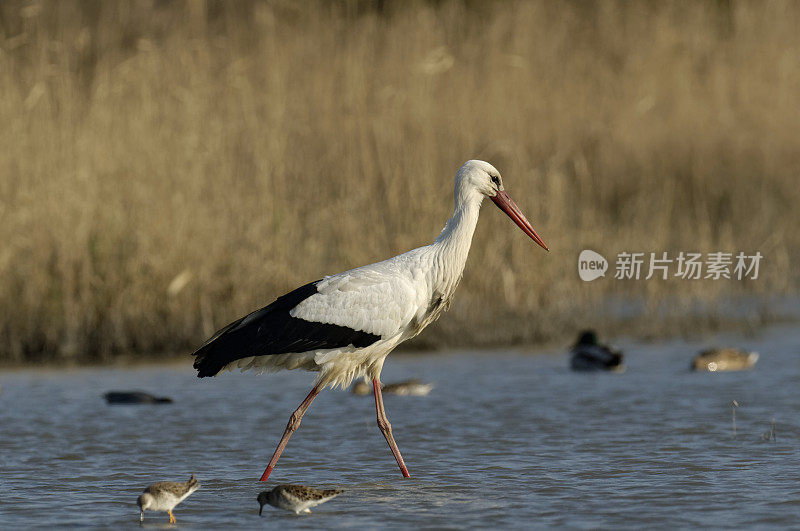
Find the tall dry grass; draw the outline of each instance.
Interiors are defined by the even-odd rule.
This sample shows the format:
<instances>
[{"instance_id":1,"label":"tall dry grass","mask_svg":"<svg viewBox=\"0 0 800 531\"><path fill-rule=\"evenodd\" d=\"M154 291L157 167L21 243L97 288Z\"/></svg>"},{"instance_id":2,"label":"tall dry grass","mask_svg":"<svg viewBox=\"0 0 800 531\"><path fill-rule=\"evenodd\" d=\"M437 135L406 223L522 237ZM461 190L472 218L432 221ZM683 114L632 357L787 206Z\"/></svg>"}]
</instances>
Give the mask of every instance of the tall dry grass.
<instances>
[{"instance_id":1,"label":"tall dry grass","mask_svg":"<svg viewBox=\"0 0 800 531\"><path fill-rule=\"evenodd\" d=\"M800 187L800 4L793 2L414 2L223 2L10 1L0 3L0 360L105 359L120 351L187 351L216 328L301 283L431 242L450 215L453 172L469 157L492 161L504 175L506 186L554 251L544 254L489 205L478 228L466 274L452 309L427 336L431 341L526 341L570 335L579 324L613 325L623 318L608 313L608 301L636 301L642 305L639 321L658 317L657 326L714 321L721 295L750 295L757 314L766 296L796 292ZM579 281L576 270L577 254L589 247L612 259L620 251L760 251L765 258L757 281ZM683 313L698 302L703 312Z\"/></svg>"}]
</instances>

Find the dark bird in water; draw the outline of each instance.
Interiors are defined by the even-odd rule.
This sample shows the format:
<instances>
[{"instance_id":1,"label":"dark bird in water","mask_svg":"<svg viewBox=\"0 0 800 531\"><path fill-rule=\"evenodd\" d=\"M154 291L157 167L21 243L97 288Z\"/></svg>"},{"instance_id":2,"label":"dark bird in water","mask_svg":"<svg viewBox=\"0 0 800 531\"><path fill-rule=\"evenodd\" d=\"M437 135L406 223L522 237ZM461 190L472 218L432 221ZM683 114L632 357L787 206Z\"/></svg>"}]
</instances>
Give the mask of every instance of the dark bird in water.
<instances>
[{"instance_id":1,"label":"dark bird in water","mask_svg":"<svg viewBox=\"0 0 800 531\"><path fill-rule=\"evenodd\" d=\"M171 398L165 397L157 397L148 393L140 391L111 391L104 394L104 397L108 404L165 404L174 402Z\"/></svg>"},{"instance_id":2,"label":"dark bird in water","mask_svg":"<svg viewBox=\"0 0 800 531\"><path fill-rule=\"evenodd\" d=\"M571 353L571 369L577 371L609 371L622 372L626 369L623 364L623 357L622 353L598 342L596 333L592 330L586 330L581 333L577 342L572 348Z\"/></svg>"},{"instance_id":3,"label":"dark bird in water","mask_svg":"<svg viewBox=\"0 0 800 531\"><path fill-rule=\"evenodd\" d=\"M311 513L310 508L326 502L342 493L344 490L336 489L322 490L311 487L299 485L279 485L268 491L263 491L258 495L257 500L260 505L259 512L261 516L263 507L266 503L275 507L295 512L295 514L304 513Z\"/></svg>"},{"instance_id":4,"label":"dark bird in water","mask_svg":"<svg viewBox=\"0 0 800 531\"><path fill-rule=\"evenodd\" d=\"M144 511L146 510L167 512L169 516L169 524L175 524L176 520L171 510L194 492L200 485L192 473L189 481L185 482L159 482L148 486L138 498L137 503L140 509L140 521L144 521Z\"/></svg>"},{"instance_id":5,"label":"dark bird in water","mask_svg":"<svg viewBox=\"0 0 800 531\"><path fill-rule=\"evenodd\" d=\"M752 368L758 360L759 356L758 352L749 352L731 348L713 348L701 352L693 359L691 368L696 371L706 371L711 372L744 370Z\"/></svg>"}]
</instances>

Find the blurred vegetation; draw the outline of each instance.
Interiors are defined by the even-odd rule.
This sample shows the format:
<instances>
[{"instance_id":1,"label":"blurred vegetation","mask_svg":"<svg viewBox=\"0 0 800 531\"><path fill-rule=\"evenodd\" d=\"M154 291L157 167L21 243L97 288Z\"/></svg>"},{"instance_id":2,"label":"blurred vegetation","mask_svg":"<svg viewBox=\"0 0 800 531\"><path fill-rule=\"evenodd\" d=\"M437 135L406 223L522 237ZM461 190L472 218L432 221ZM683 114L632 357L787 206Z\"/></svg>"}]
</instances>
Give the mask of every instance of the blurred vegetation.
<instances>
[{"instance_id":1,"label":"blurred vegetation","mask_svg":"<svg viewBox=\"0 0 800 531\"><path fill-rule=\"evenodd\" d=\"M466 159L490 160L503 173L506 186L553 251L545 254L488 203L478 227L465 277L450 312L421 338L428 344L485 344L571 337L576 326L593 325L619 331L638 323L648 330L672 332L716 324L734 295L744 297L748 319L769 315L769 297L797 293L800 213L800 4L796 2L600 2L224 1L5 0L0 5L0 357L6 361L107 360L122 352L189 352L217 328L302 283L430 243L452 210L452 175ZM613 259L621 251L759 251L765 256L756 281L616 280L579 281L576 255L586 247ZM633 316L609 311L609 302L633 301Z\"/></svg>"}]
</instances>

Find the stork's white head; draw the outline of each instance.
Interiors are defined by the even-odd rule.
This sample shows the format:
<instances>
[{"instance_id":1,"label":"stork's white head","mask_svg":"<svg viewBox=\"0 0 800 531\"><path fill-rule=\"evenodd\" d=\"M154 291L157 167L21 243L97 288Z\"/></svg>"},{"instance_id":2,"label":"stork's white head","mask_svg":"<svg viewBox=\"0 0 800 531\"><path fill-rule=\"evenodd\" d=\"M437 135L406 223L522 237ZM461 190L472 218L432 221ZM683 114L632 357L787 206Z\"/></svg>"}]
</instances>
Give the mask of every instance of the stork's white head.
<instances>
[{"instance_id":1,"label":"stork's white head","mask_svg":"<svg viewBox=\"0 0 800 531\"><path fill-rule=\"evenodd\" d=\"M488 197L493 197L499 191L503 191L502 179L498 170L493 166L487 162L479 160L469 160L458 170L455 180L455 186L456 194L464 196L477 192Z\"/></svg>"},{"instance_id":2,"label":"stork's white head","mask_svg":"<svg viewBox=\"0 0 800 531\"><path fill-rule=\"evenodd\" d=\"M501 175L495 167L485 161L475 160L468 160L458 171L455 178L455 197L456 207L474 201L480 203L484 197L488 197L516 223L522 230L544 249L549 250L547 246L535 231L530 223L522 213L519 208L504 189Z\"/></svg>"}]
</instances>

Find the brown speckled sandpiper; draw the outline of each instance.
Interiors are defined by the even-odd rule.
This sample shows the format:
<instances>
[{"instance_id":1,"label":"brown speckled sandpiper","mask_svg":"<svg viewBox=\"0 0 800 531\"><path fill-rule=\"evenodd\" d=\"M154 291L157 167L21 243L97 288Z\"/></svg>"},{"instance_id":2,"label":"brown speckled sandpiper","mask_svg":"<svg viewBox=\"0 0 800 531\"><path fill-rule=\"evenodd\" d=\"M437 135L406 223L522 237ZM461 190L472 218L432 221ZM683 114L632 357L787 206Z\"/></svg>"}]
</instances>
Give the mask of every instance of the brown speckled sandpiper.
<instances>
[{"instance_id":1,"label":"brown speckled sandpiper","mask_svg":"<svg viewBox=\"0 0 800 531\"><path fill-rule=\"evenodd\" d=\"M311 487L299 485L279 485L268 491L263 491L258 495L257 500L260 504L259 515L261 515L264 505L266 504L297 513L311 513L310 508L326 502L342 493L344 490L336 489L321 490Z\"/></svg>"},{"instance_id":2,"label":"brown speckled sandpiper","mask_svg":"<svg viewBox=\"0 0 800 531\"><path fill-rule=\"evenodd\" d=\"M137 503L140 509L140 521L144 520L144 510L159 511L166 511L169 516L169 523L175 523L176 520L171 510L194 492L200 486L196 478L192 474L188 482L159 482L148 486L138 498Z\"/></svg>"}]
</instances>

